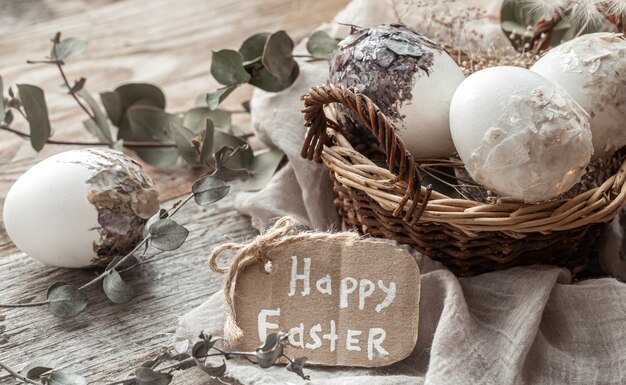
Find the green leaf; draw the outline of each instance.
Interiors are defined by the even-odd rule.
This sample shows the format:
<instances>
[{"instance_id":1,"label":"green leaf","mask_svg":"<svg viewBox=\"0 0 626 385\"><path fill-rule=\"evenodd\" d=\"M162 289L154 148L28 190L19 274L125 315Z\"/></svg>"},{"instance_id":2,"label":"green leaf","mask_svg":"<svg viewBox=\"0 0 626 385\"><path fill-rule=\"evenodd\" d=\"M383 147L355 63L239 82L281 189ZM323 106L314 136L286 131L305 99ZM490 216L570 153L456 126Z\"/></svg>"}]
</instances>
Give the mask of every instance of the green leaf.
<instances>
[{"instance_id":1,"label":"green leaf","mask_svg":"<svg viewBox=\"0 0 626 385\"><path fill-rule=\"evenodd\" d=\"M189 233L188 230L174 221L168 218L159 220L150 226L149 231L151 238L151 244L158 249L165 251L170 251L178 249L185 241Z\"/></svg>"},{"instance_id":2,"label":"green leaf","mask_svg":"<svg viewBox=\"0 0 626 385\"><path fill-rule=\"evenodd\" d=\"M64 61L81 54L86 51L88 42L74 38L68 38L63 40L58 43L54 44L51 54L51 59L57 61Z\"/></svg>"},{"instance_id":3,"label":"green leaf","mask_svg":"<svg viewBox=\"0 0 626 385\"><path fill-rule=\"evenodd\" d=\"M310 36L306 46L309 53L315 58L324 59L328 59L332 53L338 46L338 41L323 31L317 31Z\"/></svg>"},{"instance_id":4,"label":"green leaf","mask_svg":"<svg viewBox=\"0 0 626 385\"><path fill-rule=\"evenodd\" d=\"M110 301L117 304L123 304L129 302L133 298L134 292L133 288L126 282L122 279L119 273L115 270L110 270L104 278L103 283L103 287L105 294Z\"/></svg>"},{"instance_id":5,"label":"green leaf","mask_svg":"<svg viewBox=\"0 0 626 385\"><path fill-rule=\"evenodd\" d=\"M84 88L83 88L75 94L85 101L89 106L95 118L96 127L99 129L100 134L95 136L100 138L104 138L104 142L112 144L114 141L109 123L107 117L101 109L99 105L90 93Z\"/></svg>"},{"instance_id":6,"label":"green leaf","mask_svg":"<svg viewBox=\"0 0 626 385\"><path fill-rule=\"evenodd\" d=\"M122 109L121 98L117 92L113 91L114 92L106 92L100 93L100 98L103 105L105 109L105 111L111 122L117 126L119 126L124 112Z\"/></svg>"},{"instance_id":7,"label":"green leaf","mask_svg":"<svg viewBox=\"0 0 626 385\"><path fill-rule=\"evenodd\" d=\"M206 356L215 343L215 341L207 340L209 341L203 340L195 343L192 348L191 355L195 362L198 368L211 376L218 377L223 376L226 370L226 366L225 362L218 367L210 367L205 364L206 360Z\"/></svg>"},{"instance_id":8,"label":"green leaf","mask_svg":"<svg viewBox=\"0 0 626 385\"><path fill-rule=\"evenodd\" d=\"M272 366L282 355L284 350L284 346L288 335L285 333L273 333L268 335L265 342L263 346L257 349L255 353L258 365L262 368L268 368Z\"/></svg>"},{"instance_id":9,"label":"green leaf","mask_svg":"<svg viewBox=\"0 0 626 385\"><path fill-rule=\"evenodd\" d=\"M196 107L186 112L183 118L182 125L191 130L196 134L200 133L205 131L207 119L210 119L215 127L227 130L231 127L231 113L218 109L211 109L207 107Z\"/></svg>"},{"instance_id":10,"label":"green leaf","mask_svg":"<svg viewBox=\"0 0 626 385\"><path fill-rule=\"evenodd\" d=\"M0 122L4 122L5 120L5 109L6 107L4 101L5 101L4 94L3 81L1 75L0 78Z\"/></svg>"},{"instance_id":11,"label":"green leaf","mask_svg":"<svg viewBox=\"0 0 626 385\"><path fill-rule=\"evenodd\" d=\"M205 123L205 130L202 144L200 152L200 162L205 165L208 164L212 153L214 132L213 122L211 119L207 119Z\"/></svg>"},{"instance_id":12,"label":"green leaf","mask_svg":"<svg viewBox=\"0 0 626 385\"><path fill-rule=\"evenodd\" d=\"M29 379L37 380L42 375L51 371L54 366L52 362L45 360L38 359L31 362L26 365L20 370L19 374Z\"/></svg>"},{"instance_id":13,"label":"green leaf","mask_svg":"<svg viewBox=\"0 0 626 385\"><path fill-rule=\"evenodd\" d=\"M238 51L241 53L244 62L253 61L257 59L262 57L265 45L270 33L266 32L262 32L254 35L248 38L244 41Z\"/></svg>"},{"instance_id":14,"label":"green leaf","mask_svg":"<svg viewBox=\"0 0 626 385\"><path fill-rule=\"evenodd\" d=\"M53 371L47 381L47 385L87 385L88 383L86 379L82 376L77 374L61 372L59 371Z\"/></svg>"},{"instance_id":15,"label":"green leaf","mask_svg":"<svg viewBox=\"0 0 626 385\"><path fill-rule=\"evenodd\" d=\"M249 168L252 162L253 154L246 141L231 134L216 130L213 137L212 153L216 153L226 147L237 150L236 154L228 159L225 163L222 164L223 166L236 169L237 168Z\"/></svg>"},{"instance_id":16,"label":"green leaf","mask_svg":"<svg viewBox=\"0 0 626 385\"><path fill-rule=\"evenodd\" d=\"M261 189L266 186L274 174L285 154L279 149L274 148L262 152L254 156L251 166L252 176L244 182L243 189L247 191L256 191Z\"/></svg>"},{"instance_id":17,"label":"green leaf","mask_svg":"<svg viewBox=\"0 0 626 385\"><path fill-rule=\"evenodd\" d=\"M224 198L230 190L230 187L222 180L216 177L209 175L197 180L192 187L192 191L194 194L194 199L197 204L201 206L207 205L218 201Z\"/></svg>"},{"instance_id":18,"label":"green leaf","mask_svg":"<svg viewBox=\"0 0 626 385\"><path fill-rule=\"evenodd\" d=\"M282 80L272 74L260 63L253 63L246 67L249 72L250 70L251 79L248 83L267 92L278 92L286 89L293 84L299 75L299 66L296 64L293 68L291 74L287 80Z\"/></svg>"},{"instance_id":19,"label":"green leaf","mask_svg":"<svg viewBox=\"0 0 626 385\"><path fill-rule=\"evenodd\" d=\"M169 385L173 378L172 374L157 372L150 368L146 367L139 367L135 372L135 376L139 385Z\"/></svg>"},{"instance_id":20,"label":"green leaf","mask_svg":"<svg viewBox=\"0 0 626 385\"><path fill-rule=\"evenodd\" d=\"M158 212L148 219L148 220L145 224L143 229L142 230L142 237L145 238L149 235L149 229L152 224L161 219L164 219L168 217L168 215L167 210L166 210L162 208Z\"/></svg>"},{"instance_id":21,"label":"green leaf","mask_svg":"<svg viewBox=\"0 0 626 385\"><path fill-rule=\"evenodd\" d=\"M206 94L206 102L209 109L214 110L222 103L224 99L234 91L237 87L237 85L230 86L224 87L212 92Z\"/></svg>"},{"instance_id":22,"label":"green leaf","mask_svg":"<svg viewBox=\"0 0 626 385\"><path fill-rule=\"evenodd\" d=\"M81 312L86 308L88 301L85 293L65 282L59 282L54 284L48 289L47 298L49 302L49 310L54 316L63 318L75 316Z\"/></svg>"},{"instance_id":23,"label":"green leaf","mask_svg":"<svg viewBox=\"0 0 626 385\"><path fill-rule=\"evenodd\" d=\"M214 51L212 55L211 72L212 76L220 83L224 85L232 85L246 83L250 80L250 76L243 67L243 57L241 53L233 50L224 49L219 51Z\"/></svg>"},{"instance_id":24,"label":"green leaf","mask_svg":"<svg viewBox=\"0 0 626 385\"><path fill-rule=\"evenodd\" d=\"M286 368L287 370L295 373L303 379L305 380L309 380L310 376L304 374L304 370L303 372L305 362L309 359L306 357L299 357L294 359L288 364Z\"/></svg>"},{"instance_id":25,"label":"green leaf","mask_svg":"<svg viewBox=\"0 0 626 385\"><path fill-rule=\"evenodd\" d=\"M120 139L141 141L148 142L170 142L170 128L171 124L180 124L181 120L180 118L160 110L147 107L133 107L127 112L130 125L130 129L123 133L119 133ZM160 167L166 167L174 164L179 155L177 148L169 147L157 147L153 148L140 148L135 150L138 155L145 161L150 164Z\"/></svg>"},{"instance_id":26,"label":"green leaf","mask_svg":"<svg viewBox=\"0 0 626 385\"><path fill-rule=\"evenodd\" d=\"M263 52L262 63L266 70L277 78L282 82L286 82L292 77L293 68L298 65L293 58L293 53L294 44L291 38L287 35L285 31L278 31L278 32L271 34L268 38Z\"/></svg>"},{"instance_id":27,"label":"green leaf","mask_svg":"<svg viewBox=\"0 0 626 385\"><path fill-rule=\"evenodd\" d=\"M8 125L10 125L13 120L13 114L11 110L7 110L4 118L4 122Z\"/></svg>"},{"instance_id":28,"label":"green leaf","mask_svg":"<svg viewBox=\"0 0 626 385\"><path fill-rule=\"evenodd\" d=\"M196 167L200 165L200 153L199 149L194 146L193 140L196 135L190 130L180 124L172 124L172 129L177 148L179 153L187 163L188 163L192 166Z\"/></svg>"},{"instance_id":29,"label":"green leaf","mask_svg":"<svg viewBox=\"0 0 626 385\"><path fill-rule=\"evenodd\" d=\"M125 131L125 118L126 112L131 106L140 107L138 106L149 107L159 110L164 110L166 105L165 96L160 88L154 85L146 83L129 83L121 86L110 92L101 94L101 99L106 112L111 122L119 128L121 132Z\"/></svg>"},{"instance_id":30,"label":"green leaf","mask_svg":"<svg viewBox=\"0 0 626 385\"><path fill-rule=\"evenodd\" d=\"M30 128L30 137L32 146L36 151L40 151L49 138L51 130L46 103L43 90L36 86L25 84L19 84L17 85L21 101L25 111Z\"/></svg>"}]
</instances>

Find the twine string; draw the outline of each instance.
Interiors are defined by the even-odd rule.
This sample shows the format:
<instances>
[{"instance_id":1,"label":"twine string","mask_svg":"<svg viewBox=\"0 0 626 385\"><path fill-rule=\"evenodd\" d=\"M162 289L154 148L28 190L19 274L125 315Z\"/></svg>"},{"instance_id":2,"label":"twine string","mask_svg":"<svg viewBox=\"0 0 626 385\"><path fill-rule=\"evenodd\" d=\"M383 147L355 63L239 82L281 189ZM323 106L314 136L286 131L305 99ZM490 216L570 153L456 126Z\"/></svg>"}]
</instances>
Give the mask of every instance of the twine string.
<instances>
[{"instance_id":1,"label":"twine string","mask_svg":"<svg viewBox=\"0 0 626 385\"><path fill-rule=\"evenodd\" d=\"M343 241L345 242L358 240L360 236L354 232L329 233L323 232L297 232L304 227L291 217L283 217L276 221L273 226L246 244L228 243L215 248L211 254L208 261L211 270L224 275L224 308L225 312L224 337L231 345L239 340L244 336L244 331L237 325L233 296L233 290L239 273L254 264L266 264L271 261L267 256L268 252L276 247L305 240L313 241L322 239ZM236 251L230 263L225 266L220 266L217 260L220 255L231 250Z\"/></svg>"}]
</instances>

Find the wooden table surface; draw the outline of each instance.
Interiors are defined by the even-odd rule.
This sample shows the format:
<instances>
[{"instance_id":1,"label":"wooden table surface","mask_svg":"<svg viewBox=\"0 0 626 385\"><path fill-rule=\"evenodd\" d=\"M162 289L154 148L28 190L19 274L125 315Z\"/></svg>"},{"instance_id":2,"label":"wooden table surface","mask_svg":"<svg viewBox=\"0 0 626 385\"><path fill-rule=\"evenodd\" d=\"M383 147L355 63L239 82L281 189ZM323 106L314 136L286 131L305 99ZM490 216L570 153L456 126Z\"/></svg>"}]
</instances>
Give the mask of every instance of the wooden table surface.
<instances>
[{"instance_id":1,"label":"wooden table surface","mask_svg":"<svg viewBox=\"0 0 626 385\"><path fill-rule=\"evenodd\" d=\"M59 30L65 35L89 40L89 51L66 66L70 79L86 76L88 89L93 93L111 90L120 84L135 81L149 82L161 86L166 93L169 112L191 107L196 96L219 87L209 74L211 50L235 48L247 37L257 32L284 29L296 40L305 37L319 24L332 18L348 0L62 0L5 0L0 3L0 73L6 86L24 82L38 85L45 90L56 138L70 140L90 138L81 125L84 116L70 97L55 91L60 83L59 75L52 66L26 64L26 59L39 59L48 54L51 37ZM130 274L137 295L129 304L111 305L98 287L87 290L90 303L85 312L71 319L53 318L45 308L0 309L0 360L16 368L35 358L55 359L60 367L83 374L96 384L120 379L171 341L178 317L194 308L220 288L221 278L210 272L205 261L212 248L228 239L242 240L255 234L248 219L233 209L233 193L226 199L204 210L190 204L182 210L179 221L191 230L189 241L176 252L160 252ZM0 302L32 301L42 298L49 284L60 281L82 284L95 275L97 271L61 269L43 266L18 251L8 238L0 220ZM0 132L0 212L10 185L33 164L68 147L48 145L37 157L11 162L22 140L6 132ZM195 176L187 169L175 167L168 169L148 169L159 187L164 207L169 207L173 199L187 191ZM236 91L226 104L234 106L249 98L250 88ZM188 384L205 383L190 371L179 377L175 383ZM14 381L0 370L0 384L10 384Z\"/></svg>"}]
</instances>

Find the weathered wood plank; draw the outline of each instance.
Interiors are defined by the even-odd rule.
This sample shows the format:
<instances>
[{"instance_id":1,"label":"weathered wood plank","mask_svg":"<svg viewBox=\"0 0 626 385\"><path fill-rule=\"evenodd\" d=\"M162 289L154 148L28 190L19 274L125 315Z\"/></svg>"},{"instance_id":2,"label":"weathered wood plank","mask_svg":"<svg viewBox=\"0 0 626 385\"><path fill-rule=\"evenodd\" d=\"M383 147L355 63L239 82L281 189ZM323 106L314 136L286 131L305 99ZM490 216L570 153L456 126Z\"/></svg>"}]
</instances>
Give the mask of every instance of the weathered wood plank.
<instances>
[{"instance_id":1,"label":"weathered wood plank","mask_svg":"<svg viewBox=\"0 0 626 385\"><path fill-rule=\"evenodd\" d=\"M147 262L125 274L134 287L137 296L128 304L114 305L107 300L99 286L87 289L90 302L88 308L77 317L66 319L53 318L44 307L21 309L0 309L0 360L16 367L34 358L57 359L60 366L87 375L93 381L111 381L119 378L171 342L177 318L201 303L221 287L221 279L209 270L206 261L211 249L227 240L225 236L238 240L253 235L248 219L238 214L232 207L233 194L212 207L203 209L191 203L180 211L179 221L191 231L189 239L180 250L172 252L159 252L151 247L149 254L156 253ZM18 253L0 259L0 270L3 274L0 302L40 300L49 285L58 281L65 281L79 285L91 279L97 272L92 270L69 270L43 266L22 254ZM0 384L11 383L0 371Z\"/></svg>"},{"instance_id":2,"label":"weathered wood plank","mask_svg":"<svg viewBox=\"0 0 626 385\"><path fill-rule=\"evenodd\" d=\"M153 0L95 1L71 0L68 6L52 14L58 18L42 22L47 16L0 30L0 69L5 85L26 82L42 86L47 92L47 99L58 138L78 140L90 138L80 124L84 117L70 98L55 91L61 80L53 67L25 65L26 60L45 56L49 50L49 38L60 29L65 35L89 39L89 50L83 57L68 64L69 78L88 77L87 88L93 92L111 90L118 84L134 81L148 81L163 87L168 99L168 110L175 111L191 107L196 95L218 88L209 73L211 49L237 48L244 38L258 31L285 29L296 39L304 37L319 24L330 19L349 0L247 0ZM61 365L71 371L81 372L97 383L118 379L170 342L177 317L198 305L221 287L221 280L206 267L206 259L211 249L225 240L224 235L238 241L254 234L249 222L232 208L233 194L215 205L203 210L192 205L180 211L180 221L192 230L189 241L177 252L159 253L129 275L137 293L131 304L111 305L97 287L88 290L90 305L83 315L67 320L52 318L45 309L0 309L0 360L16 367L33 358L56 358ZM95 271L72 271L41 266L16 250L7 238L0 220L0 302L33 300L42 296L49 285L60 280L82 284L94 275ZM35 158L10 163L20 143L20 139L0 131L0 209L10 185L26 170L36 162L67 147L48 147ZM166 170L149 169L157 183L165 200L184 193L197 175L186 168L174 167ZM234 108L249 97L250 89L245 88L236 92L227 106ZM180 377L177 384L196 384L199 378L191 372ZM54 9L63 2L59 0L41 0ZM0 384L12 383L4 373L0 373ZM72 8L71 4L89 4L89 8ZM237 116L244 124L247 118Z\"/></svg>"}]
</instances>

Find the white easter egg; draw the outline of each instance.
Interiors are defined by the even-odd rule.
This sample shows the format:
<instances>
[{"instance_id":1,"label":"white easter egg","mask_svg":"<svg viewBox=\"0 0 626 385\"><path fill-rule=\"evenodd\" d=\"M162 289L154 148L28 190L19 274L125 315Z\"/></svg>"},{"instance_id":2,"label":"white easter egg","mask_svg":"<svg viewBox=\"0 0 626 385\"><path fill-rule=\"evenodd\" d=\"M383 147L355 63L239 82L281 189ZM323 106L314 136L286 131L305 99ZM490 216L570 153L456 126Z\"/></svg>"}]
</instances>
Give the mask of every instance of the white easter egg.
<instances>
[{"instance_id":1,"label":"white easter egg","mask_svg":"<svg viewBox=\"0 0 626 385\"><path fill-rule=\"evenodd\" d=\"M548 200L566 192L580 180L593 152L588 118L582 109L565 90L536 73L523 68L504 66L485 69L472 74L458 88L452 101L450 112L450 124L452 137L458 153L471 177L480 184L496 192L504 199L531 202Z\"/></svg>"},{"instance_id":2,"label":"white easter egg","mask_svg":"<svg viewBox=\"0 0 626 385\"><path fill-rule=\"evenodd\" d=\"M151 179L135 161L120 152L106 149L82 149L64 152L50 157L35 165L20 177L10 189L4 203L3 218L7 233L16 246L31 257L49 265L72 268L79 268L103 265L118 255L124 255L131 251L141 239L141 231L147 219L157 212L159 207L158 194Z\"/></svg>"},{"instance_id":3,"label":"white easter egg","mask_svg":"<svg viewBox=\"0 0 626 385\"><path fill-rule=\"evenodd\" d=\"M594 158L601 158L609 156L617 150L626 145L626 67L626 41L623 34L607 33L602 32L584 35L564 43L550 50L532 66L531 70L540 74L564 88L582 107L589 114L594 148Z\"/></svg>"},{"instance_id":4,"label":"white easter egg","mask_svg":"<svg viewBox=\"0 0 626 385\"><path fill-rule=\"evenodd\" d=\"M383 25L371 28L358 30L341 42L331 58L329 82L357 88L376 103L384 114L392 120L408 150L417 158L435 158L446 157L454 153L454 148L450 134L448 118L450 103L455 90L465 77L462 70L441 46L422 35L402 25ZM358 121L346 108L339 107L341 123L352 133L372 142L376 139Z\"/></svg>"}]
</instances>

